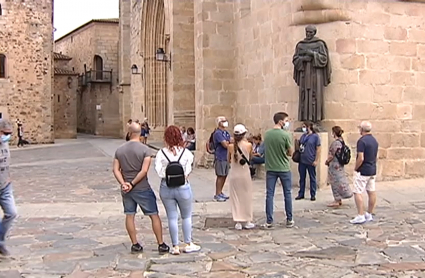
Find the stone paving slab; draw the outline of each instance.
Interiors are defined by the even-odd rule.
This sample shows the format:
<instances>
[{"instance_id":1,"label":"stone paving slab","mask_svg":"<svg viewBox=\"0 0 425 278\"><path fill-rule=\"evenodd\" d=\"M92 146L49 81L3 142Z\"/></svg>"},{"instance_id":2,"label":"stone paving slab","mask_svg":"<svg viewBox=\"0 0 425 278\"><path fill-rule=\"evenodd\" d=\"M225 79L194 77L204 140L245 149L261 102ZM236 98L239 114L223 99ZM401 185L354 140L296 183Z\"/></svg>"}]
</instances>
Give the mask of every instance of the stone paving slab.
<instances>
[{"instance_id":1,"label":"stone paving slab","mask_svg":"<svg viewBox=\"0 0 425 278\"><path fill-rule=\"evenodd\" d=\"M132 255L129 251L130 245L125 229L119 192L111 172L111 156L122 141L88 137L72 141L62 141L58 145L12 151L14 188L20 216L17 220L8 242L13 257L0 260L0 277L50 278L157 277L217 277L221 278L264 277L342 277L346 278L367 277L425 277L425 215L425 203L422 186L423 180L399 182L378 183L379 200L375 221L362 225L352 225L347 222L355 212L353 200L347 200L340 209L328 209L325 204L332 199L329 189L320 191L316 203L305 200L294 202L295 228L285 229L282 194L278 189L275 202L277 226L269 230L255 229L248 231L237 231L231 227L221 228L206 224L206 220L216 217L231 218L229 203L212 203L209 190L213 191L214 177L210 170L196 169L191 178L195 197L193 223L194 228L193 239L203 247L199 253L174 256L169 254L159 255L156 250L155 240L148 217L137 217L138 236L145 249L142 255ZM264 181L254 181L254 217L257 224L264 223ZM160 214L163 219L164 237L168 243L169 238L164 210L159 200ZM153 186L157 192L159 180L151 169L149 177Z\"/></svg>"}]
</instances>

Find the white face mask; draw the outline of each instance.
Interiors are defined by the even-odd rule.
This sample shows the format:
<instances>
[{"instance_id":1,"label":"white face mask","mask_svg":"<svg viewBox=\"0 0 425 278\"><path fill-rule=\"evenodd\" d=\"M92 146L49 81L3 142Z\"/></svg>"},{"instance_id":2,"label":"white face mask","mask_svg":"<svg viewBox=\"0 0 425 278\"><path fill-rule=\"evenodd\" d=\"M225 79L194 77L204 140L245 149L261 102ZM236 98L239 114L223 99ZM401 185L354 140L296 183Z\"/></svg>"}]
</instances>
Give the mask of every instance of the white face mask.
<instances>
[{"instance_id":1,"label":"white face mask","mask_svg":"<svg viewBox=\"0 0 425 278\"><path fill-rule=\"evenodd\" d=\"M222 123L223 127L227 128L229 124L228 123L227 121Z\"/></svg>"},{"instance_id":2,"label":"white face mask","mask_svg":"<svg viewBox=\"0 0 425 278\"><path fill-rule=\"evenodd\" d=\"M306 133L307 131L307 130L304 126L302 129L303 133Z\"/></svg>"},{"instance_id":3,"label":"white face mask","mask_svg":"<svg viewBox=\"0 0 425 278\"><path fill-rule=\"evenodd\" d=\"M282 128L283 129L288 130L289 128L290 123L289 122L285 122Z\"/></svg>"}]
</instances>

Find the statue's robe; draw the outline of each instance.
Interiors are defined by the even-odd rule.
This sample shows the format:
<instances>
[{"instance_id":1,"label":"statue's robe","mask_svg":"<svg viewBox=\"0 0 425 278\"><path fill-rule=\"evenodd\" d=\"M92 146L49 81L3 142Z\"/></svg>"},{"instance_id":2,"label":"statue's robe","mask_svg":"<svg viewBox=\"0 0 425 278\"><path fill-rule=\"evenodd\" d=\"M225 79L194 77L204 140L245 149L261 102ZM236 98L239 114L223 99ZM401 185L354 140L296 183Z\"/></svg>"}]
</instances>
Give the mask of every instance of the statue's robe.
<instances>
[{"instance_id":1,"label":"statue's robe","mask_svg":"<svg viewBox=\"0 0 425 278\"><path fill-rule=\"evenodd\" d=\"M295 53L293 57L294 72L293 77L296 83L299 87L299 102L298 121L307 121L318 122L324 119L324 89L331 81L331 72L332 74L328 48L325 42L318 38L314 37L313 39L300 41L296 46ZM308 56L305 52L306 50L310 50L314 51L314 56L308 61L302 61L300 57Z\"/></svg>"}]
</instances>

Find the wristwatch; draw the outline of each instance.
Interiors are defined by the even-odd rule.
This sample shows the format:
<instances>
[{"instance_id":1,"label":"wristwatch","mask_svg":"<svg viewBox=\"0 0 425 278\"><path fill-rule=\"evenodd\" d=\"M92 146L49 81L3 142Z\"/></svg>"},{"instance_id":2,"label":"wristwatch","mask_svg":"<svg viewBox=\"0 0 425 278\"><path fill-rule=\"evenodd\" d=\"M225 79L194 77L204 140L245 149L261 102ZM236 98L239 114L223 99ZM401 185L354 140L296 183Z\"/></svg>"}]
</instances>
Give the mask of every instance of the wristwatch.
<instances>
[{"instance_id":1,"label":"wristwatch","mask_svg":"<svg viewBox=\"0 0 425 278\"><path fill-rule=\"evenodd\" d=\"M134 184L131 182L128 183L133 187L134 187Z\"/></svg>"}]
</instances>

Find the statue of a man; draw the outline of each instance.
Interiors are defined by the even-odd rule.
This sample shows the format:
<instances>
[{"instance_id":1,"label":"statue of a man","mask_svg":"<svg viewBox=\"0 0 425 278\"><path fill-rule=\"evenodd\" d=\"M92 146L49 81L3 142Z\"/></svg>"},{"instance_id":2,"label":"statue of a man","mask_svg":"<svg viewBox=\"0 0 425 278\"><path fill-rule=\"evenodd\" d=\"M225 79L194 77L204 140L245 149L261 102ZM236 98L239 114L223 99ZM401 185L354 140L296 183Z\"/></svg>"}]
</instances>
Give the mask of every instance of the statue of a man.
<instances>
[{"instance_id":1,"label":"statue of a man","mask_svg":"<svg viewBox=\"0 0 425 278\"><path fill-rule=\"evenodd\" d=\"M299 88L299 102L298 121L311 121L316 123L321 121L324 117L324 89L331 81L331 68L328 49L326 43L322 40L316 37L317 30L315 26L306 26L306 38L298 43L296 46L295 53L293 57L294 73L293 77Z\"/></svg>"}]
</instances>

